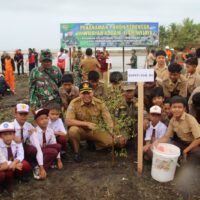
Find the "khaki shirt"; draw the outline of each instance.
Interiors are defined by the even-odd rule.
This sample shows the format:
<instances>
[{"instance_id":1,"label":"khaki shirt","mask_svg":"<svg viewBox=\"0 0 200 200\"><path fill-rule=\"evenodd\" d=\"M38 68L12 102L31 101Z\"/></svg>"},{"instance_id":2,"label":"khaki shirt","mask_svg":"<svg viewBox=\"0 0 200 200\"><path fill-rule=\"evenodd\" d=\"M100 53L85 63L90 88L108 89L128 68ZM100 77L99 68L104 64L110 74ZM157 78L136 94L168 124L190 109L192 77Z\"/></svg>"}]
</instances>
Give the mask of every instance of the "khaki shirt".
<instances>
[{"instance_id":1,"label":"khaki shirt","mask_svg":"<svg viewBox=\"0 0 200 200\"><path fill-rule=\"evenodd\" d=\"M195 88L190 96L188 101L189 113L195 117L196 117L196 111L193 105L192 99L195 94L200 92L200 85L199 87Z\"/></svg>"},{"instance_id":2,"label":"khaki shirt","mask_svg":"<svg viewBox=\"0 0 200 200\"><path fill-rule=\"evenodd\" d=\"M100 81L97 87L98 88L93 89L93 91L94 97L99 98L105 97L106 95L104 83Z\"/></svg>"},{"instance_id":3,"label":"khaki shirt","mask_svg":"<svg viewBox=\"0 0 200 200\"><path fill-rule=\"evenodd\" d=\"M200 58L198 58L198 64L196 70L197 73L200 74Z\"/></svg>"},{"instance_id":4,"label":"khaki shirt","mask_svg":"<svg viewBox=\"0 0 200 200\"><path fill-rule=\"evenodd\" d=\"M176 83L174 83L168 78L164 80L163 81L162 86L163 84L163 91L166 98L171 97L177 95L184 97L187 97L187 79L182 75L180 75L180 77Z\"/></svg>"},{"instance_id":5,"label":"khaki shirt","mask_svg":"<svg viewBox=\"0 0 200 200\"><path fill-rule=\"evenodd\" d=\"M104 103L100 100L94 97L93 96L91 104L87 105L84 104L80 97L78 97L72 101L68 107L66 115L66 119L75 119L81 121L93 122L94 123L93 119L103 118L104 122L108 124L109 128L113 128L113 122L110 114L107 108Z\"/></svg>"},{"instance_id":6,"label":"khaki shirt","mask_svg":"<svg viewBox=\"0 0 200 200\"><path fill-rule=\"evenodd\" d=\"M200 86L200 75L196 72L193 74L186 74L187 82L188 93L191 94L196 87Z\"/></svg>"},{"instance_id":7,"label":"khaki shirt","mask_svg":"<svg viewBox=\"0 0 200 200\"><path fill-rule=\"evenodd\" d=\"M179 138L183 141L190 143L191 142L195 139L199 138L200 136L200 126L196 120L193 116L184 112L181 117L180 120L176 120L173 116L169 123L169 125L167 129L167 131L165 135L169 137L172 137L175 132Z\"/></svg>"},{"instance_id":8,"label":"khaki shirt","mask_svg":"<svg viewBox=\"0 0 200 200\"><path fill-rule=\"evenodd\" d=\"M79 96L79 91L78 87L74 86L73 85L70 93L67 93L65 89L62 87L59 88L59 93L62 103L62 105L66 110L68 106L71 101L72 100Z\"/></svg>"},{"instance_id":9,"label":"khaki shirt","mask_svg":"<svg viewBox=\"0 0 200 200\"><path fill-rule=\"evenodd\" d=\"M157 78L163 80L168 78L169 76L168 68L169 67L165 66L161 68L157 66L159 65L156 65L155 68L154 68L157 75Z\"/></svg>"},{"instance_id":10,"label":"khaki shirt","mask_svg":"<svg viewBox=\"0 0 200 200\"><path fill-rule=\"evenodd\" d=\"M100 70L100 65L96 58L90 57L88 57L82 60L81 61L80 65L82 68L83 81L89 80L88 79L88 73L91 71L95 71L99 72Z\"/></svg>"}]
</instances>

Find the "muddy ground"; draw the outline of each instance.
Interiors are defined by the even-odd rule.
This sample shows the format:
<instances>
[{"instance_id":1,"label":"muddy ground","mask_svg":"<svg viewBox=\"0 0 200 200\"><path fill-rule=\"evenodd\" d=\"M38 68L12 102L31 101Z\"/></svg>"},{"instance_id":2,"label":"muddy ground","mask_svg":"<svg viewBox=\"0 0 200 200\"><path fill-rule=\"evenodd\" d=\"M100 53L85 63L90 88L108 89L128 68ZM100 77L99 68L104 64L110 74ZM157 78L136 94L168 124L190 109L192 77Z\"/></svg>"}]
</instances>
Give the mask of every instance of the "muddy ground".
<instances>
[{"instance_id":1,"label":"muddy ground","mask_svg":"<svg viewBox=\"0 0 200 200\"><path fill-rule=\"evenodd\" d=\"M143 175L139 176L136 170L137 169L136 158L137 154L135 148L131 145L127 146L128 157L117 157L115 161L115 166L111 166L111 151L97 152L89 152L84 144L83 145L82 149L84 161L80 164L74 163L71 149L69 147L68 159L64 161L64 168L61 172L55 169L49 170L48 177L45 181L38 181L31 179L30 183L19 183L15 184L14 199L24 200L29 199L36 200L59 200L63 199L68 200L155 200L159 199L164 200L176 200L189 199L196 200L200 199L200 164L187 164L177 168L175 180L169 183L159 183L151 178L151 163L144 163ZM28 102L28 79L26 75L25 77L16 78L16 95L12 96L7 96L0 100L0 122L13 119L13 110L16 102ZM9 197L0 197L0 199L9 200ZM30 121L32 121L32 117L30 117Z\"/></svg>"}]
</instances>

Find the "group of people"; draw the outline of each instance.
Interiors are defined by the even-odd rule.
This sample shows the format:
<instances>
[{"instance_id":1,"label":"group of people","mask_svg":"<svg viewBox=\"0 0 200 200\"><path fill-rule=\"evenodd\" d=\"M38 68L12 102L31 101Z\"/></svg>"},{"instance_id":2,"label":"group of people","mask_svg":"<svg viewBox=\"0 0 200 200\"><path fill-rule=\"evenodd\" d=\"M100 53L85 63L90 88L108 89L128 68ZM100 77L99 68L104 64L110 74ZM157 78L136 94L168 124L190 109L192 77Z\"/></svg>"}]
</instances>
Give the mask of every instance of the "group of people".
<instances>
[{"instance_id":1,"label":"group of people","mask_svg":"<svg viewBox=\"0 0 200 200\"><path fill-rule=\"evenodd\" d=\"M61 70L56 66L51 65L53 58L50 50L42 50L40 56L40 66L31 70L30 77L30 106L19 102L15 108L15 119L11 122L4 122L0 124L0 180L1 190L6 189L11 192L13 177L15 176L22 180L26 180L32 168L35 179L46 179L49 167L63 168L62 159L64 159L67 151L67 145L68 141L71 143L74 151L74 162L81 162L83 158L81 154L80 141L85 140L89 149L94 151L115 146L120 148L125 147L130 138L130 135L134 130L137 134L137 94L137 84L125 82L120 72L112 72L109 77L110 85L104 84L98 60L104 56L101 52L98 59L92 57L92 49L88 48L86 51L86 57L82 58L81 52L74 60L79 57L82 60L78 66L82 73L82 77L79 85L75 85L76 72L62 74ZM144 159L148 160L152 160L152 147L157 145L161 142L168 142L173 143L180 147L182 151L182 159L186 160L192 157L200 157L200 128L199 124L200 120L199 112L200 104L200 76L197 71L198 59L200 56L200 49L197 49L195 56L190 56L182 65L175 62L168 65L166 63L166 52L163 50L156 51L155 56L156 61L154 81L145 83L144 86L144 149ZM134 118L136 122L132 124L127 123L131 130L128 134L116 133L115 120L123 114L125 120L127 117ZM122 99L121 103L115 105L109 110L105 103L109 99ZM27 122L29 111L29 107L34 116L35 123L35 127ZM104 129L100 129L97 123L101 118L106 125Z\"/></svg>"},{"instance_id":2,"label":"group of people","mask_svg":"<svg viewBox=\"0 0 200 200\"><path fill-rule=\"evenodd\" d=\"M7 91L9 89L14 95L15 93L15 69L17 65L17 74L19 77L22 73L23 76L25 74L24 69L24 56L21 50L22 49L16 49L13 59L10 54L4 51L1 57L1 64L2 68L1 81L4 86L0 87L1 88L0 95L4 95ZM28 50L28 60L27 60L29 67L29 73L31 72L33 68L38 66L38 62L39 62L38 58L38 54L35 48L31 49L30 47Z\"/></svg>"}]
</instances>

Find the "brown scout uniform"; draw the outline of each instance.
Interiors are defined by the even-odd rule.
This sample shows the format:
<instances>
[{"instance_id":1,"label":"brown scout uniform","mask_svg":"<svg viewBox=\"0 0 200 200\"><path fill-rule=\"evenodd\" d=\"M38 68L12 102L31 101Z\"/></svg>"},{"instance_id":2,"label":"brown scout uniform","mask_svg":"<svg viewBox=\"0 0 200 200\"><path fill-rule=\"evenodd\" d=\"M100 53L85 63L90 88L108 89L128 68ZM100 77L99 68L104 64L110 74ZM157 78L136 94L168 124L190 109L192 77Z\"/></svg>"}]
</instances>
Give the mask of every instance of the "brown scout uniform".
<instances>
[{"instance_id":1,"label":"brown scout uniform","mask_svg":"<svg viewBox=\"0 0 200 200\"><path fill-rule=\"evenodd\" d=\"M80 97L78 97L71 102L68 108L66 116L66 119L73 119L95 123L93 120L94 118L98 119L102 117L105 123L107 123L109 127L109 130L113 131L113 123L112 119L108 110L102 101L94 97L93 98L91 104L87 105L84 104ZM83 127L74 126L70 126L72 127L69 127L69 139L71 138L75 138L79 141L88 139L96 142L96 146L101 147L108 147L112 146L112 139L111 135L107 132L105 131L95 130L93 131Z\"/></svg>"},{"instance_id":2,"label":"brown scout uniform","mask_svg":"<svg viewBox=\"0 0 200 200\"><path fill-rule=\"evenodd\" d=\"M82 68L83 81L87 81L88 79L88 73L91 71L95 71L99 72L100 70L100 65L96 58L90 57L88 57L82 60L81 61L80 65Z\"/></svg>"},{"instance_id":3,"label":"brown scout uniform","mask_svg":"<svg viewBox=\"0 0 200 200\"><path fill-rule=\"evenodd\" d=\"M174 135L174 133L176 133L177 139L175 140L175 144L181 148L182 150L185 148L192 142L196 139L200 138L200 126L196 120L193 116L189 114L184 112L181 117L180 120L176 120L176 118L172 117L172 119L171 119L165 135L169 137L173 137ZM200 147L196 147L194 153L198 155L199 157L200 153ZM192 154L192 151L191 152Z\"/></svg>"},{"instance_id":4,"label":"brown scout uniform","mask_svg":"<svg viewBox=\"0 0 200 200\"><path fill-rule=\"evenodd\" d=\"M193 74L188 74L186 75L187 81L187 86L189 95L192 94L193 90L197 87L200 86L200 75L196 72Z\"/></svg>"},{"instance_id":5,"label":"brown scout uniform","mask_svg":"<svg viewBox=\"0 0 200 200\"><path fill-rule=\"evenodd\" d=\"M157 66L159 65L156 65L155 68L154 68L157 75L158 80L162 81L163 80L168 78L169 76L168 68L169 67L165 66L161 68Z\"/></svg>"},{"instance_id":6,"label":"brown scout uniform","mask_svg":"<svg viewBox=\"0 0 200 200\"><path fill-rule=\"evenodd\" d=\"M102 99L100 98L102 98L106 96L106 94L105 87L103 82L99 81L99 83L97 87L98 88L93 89L93 93L94 97Z\"/></svg>"},{"instance_id":7,"label":"brown scout uniform","mask_svg":"<svg viewBox=\"0 0 200 200\"><path fill-rule=\"evenodd\" d=\"M189 98L188 102L189 112L192 116L196 117L196 111L193 105L192 99L195 94L200 92L200 86L196 88L195 88Z\"/></svg>"},{"instance_id":8,"label":"brown scout uniform","mask_svg":"<svg viewBox=\"0 0 200 200\"><path fill-rule=\"evenodd\" d=\"M59 93L62 103L62 105L64 108L66 110L68 106L71 101L72 100L79 96L79 91L78 87L74 86L73 85L70 93L66 93L68 92L62 87L59 88Z\"/></svg>"},{"instance_id":9,"label":"brown scout uniform","mask_svg":"<svg viewBox=\"0 0 200 200\"><path fill-rule=\"evenodd\" d=\"M162 83L163 87L164 96L168 98L174 96L178 95L183 97L187 97L187 82L186 78L182 75L181 74L179 79L178 79L176 83L174 83L171 81L172 80L168 78L162 81L164 82Z\"/></svg>"}]
</instances>

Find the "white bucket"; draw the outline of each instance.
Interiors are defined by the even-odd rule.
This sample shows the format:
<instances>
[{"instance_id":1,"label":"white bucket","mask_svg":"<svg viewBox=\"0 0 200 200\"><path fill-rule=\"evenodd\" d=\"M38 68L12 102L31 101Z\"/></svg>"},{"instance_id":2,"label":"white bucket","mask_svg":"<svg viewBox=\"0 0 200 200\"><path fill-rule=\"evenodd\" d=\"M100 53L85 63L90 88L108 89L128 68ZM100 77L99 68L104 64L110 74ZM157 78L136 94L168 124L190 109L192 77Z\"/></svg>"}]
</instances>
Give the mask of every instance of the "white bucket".
<instances>
[{"instance_id":1,"label":"white bucket","mask_svg":"<svg viewBox=\"0 0 200 200\"><path fill-rule=\"evenodd\" d=\"M177 164L178 157L180 156L180 148L174 145L166 143L160 143L157 148L154 148L153 151L153 158L152 162L151 175L153 178L154 179L160 182L165 182L172 181L174 178L174 176Z\"/></svg>"}]
</instances>

